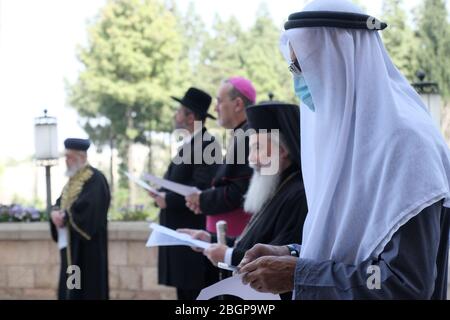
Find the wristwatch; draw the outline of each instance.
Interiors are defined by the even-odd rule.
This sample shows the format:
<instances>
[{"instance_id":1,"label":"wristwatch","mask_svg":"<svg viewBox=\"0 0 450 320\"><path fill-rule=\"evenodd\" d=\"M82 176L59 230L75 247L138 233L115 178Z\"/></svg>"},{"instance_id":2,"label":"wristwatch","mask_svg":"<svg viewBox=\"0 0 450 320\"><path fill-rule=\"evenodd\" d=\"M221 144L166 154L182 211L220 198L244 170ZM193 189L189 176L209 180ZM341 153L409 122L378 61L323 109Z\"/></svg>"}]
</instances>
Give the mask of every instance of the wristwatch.
<instances>
[{"instance_id":1,"label":"wristwatch","mask_svg":"<svg viewBox=\"0 0 450 320\"><path fill-rule=\"evenodd\" d=\"M287 245L287 247L291 256L295 257L299 257L300 252L297 250L295 246L291 245Z\"/></svg>"}]
</instances>

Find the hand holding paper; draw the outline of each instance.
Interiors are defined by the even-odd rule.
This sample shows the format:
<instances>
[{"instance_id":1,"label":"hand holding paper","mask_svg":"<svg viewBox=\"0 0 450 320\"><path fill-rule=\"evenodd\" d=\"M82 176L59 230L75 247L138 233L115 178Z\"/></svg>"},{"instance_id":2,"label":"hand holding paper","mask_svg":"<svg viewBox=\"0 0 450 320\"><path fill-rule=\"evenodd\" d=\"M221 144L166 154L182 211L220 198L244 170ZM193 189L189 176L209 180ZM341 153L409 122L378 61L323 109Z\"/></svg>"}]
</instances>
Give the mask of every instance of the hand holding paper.
<instances>
[{"instance_id":1,"label":"hand holding paper","mask_svg":"<svg viewBox=\"0 0 450 320\"><path fill-rule=\"evenodd\" d=\"M162 192L160 192L160 195L155 195L151 194L151 196L154 200L156 205L161 209L166 209L167 207L166 197L166 193Z\"/></svg>"},{"instance_id":2,"label":"hand holding paper","mask_svg":"<svg viewBox=\"0 0 450 320\"><path fill-rule=\"evenodd\" d=\"M289 255L289 251L286 246L279 246L263 244L257 243L259 244L254 245L251 249L247 250L243 258L237 268L242 268L247 264L254 261L258 258L264 256L282 256Z\"/></svg>"},{"instance_id":3,"label":"hand holding paper","mask_svg":"<svg viewBox=\"0 0 450 320\"><path fill-rule=\"evenodd\" d=\"M189 235L185 233L181 233L157 224L153 222L150 226L152 232L148 240L146 245L147 247L160 246L184 246L195 247L199 248L204 249L208 248L211 244L207 242L199 240L194 239Z\"/></svg>"},{"instance_id":4,"label":"hand holding paper","mask_svg":"<svg viewBox=\"0 0 450 320\"><path fill-rule=\"evenodd\" d=\"M140 186L151 193L161 197L162 195L163 197L163 193L160 192L154 188L153 188L145 182L142 180L135 177L128 172L123 171L125 172L124 173L128 178L130 180L134 182L138 185Z\"/></svg>"},{"instance_id":5,"label":"hand holding paper","mask_svg":"<svg viewBox=\"0 0 450 320\"><path fill-rule=\"evenodd\" d=\"M192 195L190 194L201 192L200 190L195 187L191 186L185 185L157 177L151 174L145 174L144 178L154 184L171 191L186 197L187 196Z\"/></svg>"},{"instance_id":6,"label":"hand holding paper","mask_svg":"<svg viewBox=\"0 0 450 320\"><path fill-rule=\"evenodd\" d=\"M254 289L260 292L283 293L293 291L294 287L294 275L296 266L298 259L297 257L287 256L263 256L258 258L254 261L247 264L238 271L242 276L243 283L248 284Z\"/></svg>"},{"instance_id":7,"label":"hand holding paper","mask_svg":"<svg viewBox=\"0 0 450 320\"><path fill-rule=\"evenodd\" d=\"M242 282L242 275L235 275L237 276L230 277L202 290L198 296L197 300L209 300L213 298L218 296L229 295L235 296L245 300L280 300L280 296L269 293L262 293L257 291L253 289L248 285L244 285Z\"/></svg>"},{"instance_id":8,"label":"hand holding paper","mask_svg":"<svg viewBox=\"0 0 450 320\"><path fill-rule=\"evenodd\" d=\"M189 229L183 228L185 229L177 229L176 231L180 233L184 233L189 235L194 239L195 239L207 242L207 243L211 243L211 234L204 230L194 229ZM205 250L200 248L192 247L193 250L197 252L202 252Z\"/></svg>"},{"instance_id":9,"label":"hand holding paper","mask_svg":"<svg viewBox=\"0 0 450 320\"><path fill-rule=\"evenodd\" d=\"M185 197L186 202L186 206L192 211L196 214L200 214L202 213L200 207L200 193L198 192Z\"/></svg>"}]
</instances>

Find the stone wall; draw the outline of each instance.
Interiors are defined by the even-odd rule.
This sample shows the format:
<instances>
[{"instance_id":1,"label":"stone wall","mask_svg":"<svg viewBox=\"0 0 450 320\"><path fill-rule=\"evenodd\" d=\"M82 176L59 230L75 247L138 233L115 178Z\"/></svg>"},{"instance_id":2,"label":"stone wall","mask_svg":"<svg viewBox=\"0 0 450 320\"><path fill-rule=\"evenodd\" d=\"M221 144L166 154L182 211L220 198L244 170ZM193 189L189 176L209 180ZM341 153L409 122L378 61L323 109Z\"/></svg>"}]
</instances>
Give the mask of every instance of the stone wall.
<instances>
[{"instance_id":1,"label":"stone wall","mask_svg":"<svg viewBox=\"0 0 450 320\"><path fill-rule=\"evenodd\" d=\"M0 223L0 299L55 299L59 267L59 253L55 243L51 240L48 223ZM109 273L110 299L140 299L144 300L169 299L176 299L175 289L157 285L157 249L144 247L149 234L148 222L111 222L109 226ZM450 284L448 296L450 299Z\"/></svg>"},{"instance_id":2,"label":"stone wall","mask_svg":"<svg viewBox=\"0 0 450 320\"><path fill-rule=\"evenodd\" d=\"M51 240L48 223L0 223L0 299L55 299L59 268L59 253L55 243ZM144 247L149 234L148 222L111 222L109 226L109 273L110 299L176 299L175 289L157 285L157 249Z\"/></svg>"}]
</instances>

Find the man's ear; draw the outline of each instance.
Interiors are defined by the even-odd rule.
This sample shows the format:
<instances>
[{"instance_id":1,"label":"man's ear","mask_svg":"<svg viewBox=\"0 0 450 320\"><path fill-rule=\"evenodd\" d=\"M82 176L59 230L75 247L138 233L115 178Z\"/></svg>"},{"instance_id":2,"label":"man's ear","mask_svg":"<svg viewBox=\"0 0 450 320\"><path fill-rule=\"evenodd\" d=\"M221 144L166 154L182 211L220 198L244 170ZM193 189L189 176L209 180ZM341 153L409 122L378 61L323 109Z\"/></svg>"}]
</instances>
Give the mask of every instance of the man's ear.
<instances>
[{"instance_id":1,"label":"man's ear","mask_svg":"<svg viewBox=\"0 0 450 320\"><path fill-rule=\"evenodd\" d=\"M81 151L80 151L77 156L78 156L79 161L83 162L84 163L88 162L87 161L87 152Z\"/></svg>"},{"instance_id":2,"label":"man's ear","mask_svg":"<svg viewBox=\"0 0 450 320\"><path fill-rule=\"evenodd\" d=\"M190 113L187 117L187 120L189 125L193 125L196 120L195 117L194 113Z\"/></svg>"},{"instance_id":3,"label":"man's ear","mask_svg":"<svg viewBox=\"0 0 450 320\"><path fill-rule=\"evenodd\" d=\"M238 113L244 111L245 111L245 105L243 99L241 97L237 97L235 100L236 105L235 106L235 112Z\"/></svg>"}]
</instances>

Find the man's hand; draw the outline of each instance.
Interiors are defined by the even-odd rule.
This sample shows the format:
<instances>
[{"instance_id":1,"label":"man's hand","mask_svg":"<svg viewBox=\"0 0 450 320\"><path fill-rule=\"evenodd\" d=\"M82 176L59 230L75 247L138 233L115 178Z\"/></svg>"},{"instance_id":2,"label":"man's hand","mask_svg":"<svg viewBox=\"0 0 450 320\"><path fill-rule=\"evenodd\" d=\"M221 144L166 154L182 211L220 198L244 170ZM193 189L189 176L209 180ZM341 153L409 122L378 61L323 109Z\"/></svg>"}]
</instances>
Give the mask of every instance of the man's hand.
<instances>
[{"instance_id":1,"label":"man's hand","mask_svg":"<svg viewBox=\"0 0 450 320\"><path fill-rule=\"evenodd\" d=\"M193 229L189 229L181 228L183 229L178 229L175 231L182 233L188 234L189 235L194 239L195 239L211 243L211 234L204 230Z\"/></svg>"},{"instance_id":2,"label":"man's hand","mask_svg":"<svg viewBox=\"0 0 450 320\"><path fill-rule=\"evenodd\" d=\"M260 257L265 256L280 256L289 255L289 249L285 246L277 246L262 244L256 244L250 249L245 253L244 258L240 261L242 262L238 265L238 269L242 268L247 264L255 260Z\"/></svg>"},{"instance_id":3,"label":"man's hand","mask_svg":"<svg viewBox=\"0 0 450 320\"><path fill-rule=\"evenodd\" d=\"M203 253L213 264L213 265L217 266L219 262L223 262L224 260L226 251L228 247L226 245L220 244L212 244L209 248L205 249Z\"/></svg>"},{"instance_id":4,"label":"man's hand","mask_svg":"<svg viewBox=\"0 0 450 320\"><path fill-rule=\"evenodd\" d=\"M57 210L55 210L51 212L51 217L52 221L55 225L55 226L59 228L63 228L64 226L64 220L65 214L63 211Z\"/></svg>"},{"instance_id":5,"label":"man's hand","mask_svg":"<svg viewBox=\"0 0 450 320\"><path fill-rule=\"evenodd\" d=\"M204 230L192 229L178 229L175 231L182 233L188 234L189 235L194 239L200 240L203 241L210 243L211 241L211 234ZM193 250L197 252L203 252L203 249L199 248L191 247L192 249Z\"/></svg>"},{"instance_id":6,"label":"man's hand","mask_svg":"<svg viewBox=\"0 0 450 320\"><path fill-rule=\"evenodd\" d=\"M161 209L166 209L167 207L166 201L165 199L166 193L160 193L160 195L150 192L149 191L149 195L154 199L156 205Z\"/></svg>"},{"instance_id":7,"label":"man's hand","mask_svg":"<svg viewBox=\"0 0 450 320\"><path fill-rule=\"evenodd\" d=\"M186 202L186 206L192 211L196 214L200 214L202 213L200 207L200 196L201 192L197 192L185 197Z\"/></svg>"},{"instance_id":8,"label":"man's hand","mask_svg":"<svg viewBox=\"0 0 450 320\"><path fill-rule=\"evenodd\" d=\"M293 291L294 287L294 278L296 265L298 258L289 256L263 256L247 264L239 270L239 273L243 274L243 284L249 284L254 289L260 292L267 292L275 294L279 294Z\"/></svg>"}]
</instances>

